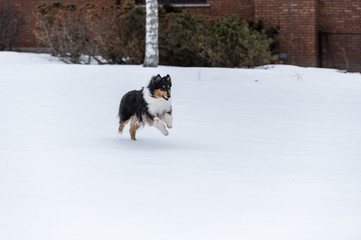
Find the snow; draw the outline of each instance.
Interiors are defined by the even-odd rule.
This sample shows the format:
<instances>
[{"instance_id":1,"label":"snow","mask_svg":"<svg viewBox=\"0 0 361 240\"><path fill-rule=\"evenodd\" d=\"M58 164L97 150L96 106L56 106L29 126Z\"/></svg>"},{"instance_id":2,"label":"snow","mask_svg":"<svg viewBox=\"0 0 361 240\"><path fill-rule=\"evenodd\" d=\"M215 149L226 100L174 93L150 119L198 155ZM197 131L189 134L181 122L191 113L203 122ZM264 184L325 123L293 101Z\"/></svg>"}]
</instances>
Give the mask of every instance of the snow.
<instances>
[{"instance_id":1,"label":"snow","mask_svg":"<svg viewBox=\"0 0 361 240\"><path fill-rule=\"evenodd\" d=\"M67 65L45 54L33 54L0 52L0 224L0 238L8 240L37 240L41 239L62 240L122 239L131 240L155 239L160 240L238 239L255 240L273 239L278 240L352 240L361 239L360 225L361 221L361 75L357 73L344 73L331 69L302 68L293 66L271 65L255 69L189 68L172 67L146 68L139 66L92 65ZM146 85L151 76L159 73L171 75L173 83L172 95L174 126L166 138L157 129L146 127L137 132L138 141L131 141L126 127L122 136L117 133L118 125L117 112L120 99L127 91Z\"/></svg>"}]
</instances>

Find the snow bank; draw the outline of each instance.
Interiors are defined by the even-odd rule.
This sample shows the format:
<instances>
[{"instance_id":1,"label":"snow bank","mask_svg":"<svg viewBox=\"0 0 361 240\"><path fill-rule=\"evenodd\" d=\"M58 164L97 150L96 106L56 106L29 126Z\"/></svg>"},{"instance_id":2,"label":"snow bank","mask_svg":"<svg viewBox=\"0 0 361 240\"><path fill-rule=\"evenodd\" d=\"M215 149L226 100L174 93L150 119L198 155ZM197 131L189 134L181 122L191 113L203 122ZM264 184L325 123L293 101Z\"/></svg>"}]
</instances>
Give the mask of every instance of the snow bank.
<instances>
[{"instance_id":1,"label":"snow bank","mask_svg":"<svg viewBox=\"0 0 361 240\"><path fill-rule=\"evenodd\" d=\"M329 69L302 68L291 66L270 66L254 69L186 68L161 66L157 69L138 66L102 66L66 65L46 55L0 52L0 66L2 75L0 82L0 239L54 240L131 239L183 239L236 239L259 240L270 239L285 240L324 239L331 240L360 239L361 205L361 128L361 74L346 74ZM155 129L147 127L138 132L138 142L130 141L126 128L123 135L117 135L117 108L122 95L132 89L140 89L153 74L171 74L173 82L174 127L167 138Z\"/></svg>"}]
</instances>

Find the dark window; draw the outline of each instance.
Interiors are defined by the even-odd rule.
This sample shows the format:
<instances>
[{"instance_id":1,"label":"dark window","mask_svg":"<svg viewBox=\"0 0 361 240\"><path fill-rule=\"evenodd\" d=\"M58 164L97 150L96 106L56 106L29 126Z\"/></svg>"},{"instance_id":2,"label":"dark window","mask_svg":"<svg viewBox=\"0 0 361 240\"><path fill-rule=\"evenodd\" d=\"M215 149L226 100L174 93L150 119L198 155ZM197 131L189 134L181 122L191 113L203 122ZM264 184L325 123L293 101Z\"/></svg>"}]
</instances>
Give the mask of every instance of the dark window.
<instances>
[{"instance_id":1,"label":"dark window","mask_svg":"<svg viewBox=\"0 0 361 240\"><path fill-rule=\"evenodd\" d=\"M172 4L201 4L206 3L206 0L158 0L158 3L161 4L169 3ZM136 4L145 4L145 0L136 0Z\"/></svg>"}]
</instances>

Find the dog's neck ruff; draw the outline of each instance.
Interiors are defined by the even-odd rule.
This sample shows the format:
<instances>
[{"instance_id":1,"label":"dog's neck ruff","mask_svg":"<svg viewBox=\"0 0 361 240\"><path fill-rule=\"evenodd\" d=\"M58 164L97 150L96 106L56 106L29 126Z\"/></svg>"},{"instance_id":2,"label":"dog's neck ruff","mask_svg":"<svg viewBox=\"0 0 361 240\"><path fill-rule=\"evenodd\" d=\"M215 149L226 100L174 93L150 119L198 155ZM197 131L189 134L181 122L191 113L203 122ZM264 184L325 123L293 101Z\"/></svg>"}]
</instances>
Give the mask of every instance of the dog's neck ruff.
<instances>
[{"instance_id":1,"label":"dog's neck ruff","mask_svg":"<svg viewBox=\"0 0 361 240\"><path fill-rule=\"evenodd\" d=\"M148 88L146 86L143 90L143 95L144 99L148 105L148 110L151 115L156 116L160 116L164 114L164 113L171 112L171 98L170 98L167 100L166 100L162 98L153 97Z\"/></svg>"}]
</instances>

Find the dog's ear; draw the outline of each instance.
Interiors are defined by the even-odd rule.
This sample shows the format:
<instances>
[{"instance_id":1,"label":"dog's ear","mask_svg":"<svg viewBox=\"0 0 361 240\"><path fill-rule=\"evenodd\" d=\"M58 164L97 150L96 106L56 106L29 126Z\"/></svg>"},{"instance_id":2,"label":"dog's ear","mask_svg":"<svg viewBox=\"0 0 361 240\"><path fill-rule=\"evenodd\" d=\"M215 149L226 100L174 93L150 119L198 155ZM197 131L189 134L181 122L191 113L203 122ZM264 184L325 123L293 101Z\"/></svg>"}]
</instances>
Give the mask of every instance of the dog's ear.
<instances>
[{"instance_id":1,"label":"dog's ear","mask_svg":"<svg viewBox=\"0 0 361 240\"><path fill-rule=\"evenodd\" d=\"M161 78L162 79L160 75L158 73L158 75L152 78L152 82L155 83L159 82L160 80L161 82Z\"/></svg>"},{"instance_id":2,"label":"dog's ear","mask_svg":"<svg viewBox=\"0 0 361 240\"><path fill-rule=\"evenodd\" d=\"M171 76L170 78L169 73L166 77L166 80L170 82L171 82Z\"/></svg>"}]
</instances>

